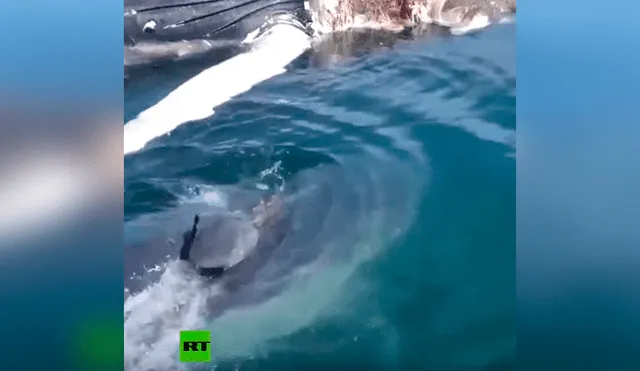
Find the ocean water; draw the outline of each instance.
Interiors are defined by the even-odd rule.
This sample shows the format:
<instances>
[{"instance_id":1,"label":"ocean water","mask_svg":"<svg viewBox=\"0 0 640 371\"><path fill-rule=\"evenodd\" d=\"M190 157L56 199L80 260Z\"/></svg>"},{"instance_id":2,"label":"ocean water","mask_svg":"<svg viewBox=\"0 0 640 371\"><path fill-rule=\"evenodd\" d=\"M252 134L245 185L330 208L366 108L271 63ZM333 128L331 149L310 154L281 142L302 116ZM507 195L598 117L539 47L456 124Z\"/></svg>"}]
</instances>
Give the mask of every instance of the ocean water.
<instances>
[{"instance_id":1,"label":"ocean water","mask_svg":"<svg viewBox=\"0 0 640 371\"><path fill-rule=\"evenodd\" d=\"M264 82L219 107L211 118L181 126L169 134L152 141L146 149L125 157L125 238L134 239L152 230L189 228L167 215L192 218L191 209L230 208L256 198L265 189L281 191L293 206L295 219L287 239L264 264L254 282L237 294L239 303L213 318L201 316L196 308L203 294L176 282L181 279L169 263L159 282L127 304L132 314L125 320L125 357L136 357L139 367L171 369L177 366L177 333L180 329L205 328L211 329L215 370L351 369L390 370L515 370L515 289L516 250L515 227L516 49L515 24L500 24L474 34L454 37L435 32L408 38L368 35L369 43L337 41L302 56L291 65L288 72ZM209 61L194 61L134 75L125 87L125 122L152 104ZM189 308L178 315L166 308L186 298Z\"/></svg>"}]
</instances>

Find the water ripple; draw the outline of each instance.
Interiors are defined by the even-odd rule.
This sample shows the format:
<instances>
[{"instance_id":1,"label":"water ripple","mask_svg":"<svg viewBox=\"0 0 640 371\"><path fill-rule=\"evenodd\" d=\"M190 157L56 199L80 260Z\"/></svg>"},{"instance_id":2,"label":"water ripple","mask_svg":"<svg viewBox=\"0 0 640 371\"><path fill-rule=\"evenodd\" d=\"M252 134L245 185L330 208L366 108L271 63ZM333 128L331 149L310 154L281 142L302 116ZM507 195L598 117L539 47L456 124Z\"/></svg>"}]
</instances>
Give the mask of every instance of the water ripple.
<instances>
[{"instance_id":1,"label":"water ripple","mask_svg":"<svg viewBox=\"0 0 640 371\"><path fill-rule=\"evenodd\" d=\"M177 282L180 274L170 263L152 285L129 302L129 311L152 309L147 316L129 314L125 327L128 347L147 351L151 343L156 354L174 354L178 344L171 331L205 325L216 334L215 360L243 360L292 347L290 340L309 354L355 343L359 337L348 333L331 343L309 333L324 323L350 323L363 334L376 332L387 339L375 348L388 359L378 364L395 366L405 350L397 327L378 305L362 309L358 303L383 289L375 277L357 273L393 249L408 233L421 234L421 227L441 215L421 220L426 206L436 208L447 218L448 208L457 206L455 200L428 199L432 182L443 178L453 182L437 188L465 189L464 195L477 190L464 188L469 178L483 172L469 164L483 160L489 176L512 166L513 159L495 156L496 151L515 151L515 70L491 53L451 46L450 42L416 40L381 52L357 56L329 68L304 68L273 79L217 108L215 117L177 127L170 135L154 140L149 147L126 158L125 188L127 229L139 230L159 220L179 231L197 208L212 207L203 196L216 200L216 207L238 209L256 200L265 188L278 188L296 216L285 240L255 273L253 282L230 294ZM438 255L427 255L440 270L432 270L428 283L418 282L424 261L407 261L387 283L404 281L393 295L398 302L412 299L406 287L429 287L434 303L448 300L435 273L446 275L445 265L438 265ZM510 322L504 308L487 308L481 319L470 313L458 313L460 325L445 336L452 348L472 347L480 330L494 323ZM187 293L209 305L215 301L216 315L199 313L191 304L182 317L173 311L173 305L183 305ZM498 331L494 339L501 358L509 349L510 339ZM489 279L477 278L464 286L465 293L490 287ZM450 214L441 229L452 230L463 216ZM453 364L444 356L430 360L430 364L444 367ZM149 320L167 326L162 333L148 328ZM164 359L146 360L151 367L168 367ZM451 42L475 46L473 36ZM418 251L439 251L435 244L428 248L413 246ZM448 316L433 309L432 315ZM162 264L165 254L156 253ZM482 146L484 153L472 152ZM302 343L291 340L301 336ZM461 333L468 341L459 341Z\"/></svg>"}]
</instances>

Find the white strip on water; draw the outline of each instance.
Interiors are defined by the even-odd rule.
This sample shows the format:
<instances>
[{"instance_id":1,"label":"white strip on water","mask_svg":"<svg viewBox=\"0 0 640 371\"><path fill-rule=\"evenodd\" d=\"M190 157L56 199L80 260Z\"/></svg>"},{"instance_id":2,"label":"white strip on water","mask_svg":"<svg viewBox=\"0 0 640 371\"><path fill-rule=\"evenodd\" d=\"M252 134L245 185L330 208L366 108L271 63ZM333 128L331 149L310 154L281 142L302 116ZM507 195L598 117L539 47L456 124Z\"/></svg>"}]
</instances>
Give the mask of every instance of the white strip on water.
<instances>
[{"instance_id":1,"label":"white strip on water","mask_svg":"<svg viewBox=\"0 0 640 371\"><path fill-rule=\"evenodd\" d=\"M270 78L285 72L285 67L311 47L311 39L307 34L294 26L287 24L275 24L264 37L257 39L251 51L239 55L203 71L174 90L155 105L149 108L127 123L124 128L124 155L140 150L151 140L170 132L182 124L192 121L204 119L214 114L214 108L228 101L235 96L247 91L255 85Z\"/></svg>"}]
</instances>

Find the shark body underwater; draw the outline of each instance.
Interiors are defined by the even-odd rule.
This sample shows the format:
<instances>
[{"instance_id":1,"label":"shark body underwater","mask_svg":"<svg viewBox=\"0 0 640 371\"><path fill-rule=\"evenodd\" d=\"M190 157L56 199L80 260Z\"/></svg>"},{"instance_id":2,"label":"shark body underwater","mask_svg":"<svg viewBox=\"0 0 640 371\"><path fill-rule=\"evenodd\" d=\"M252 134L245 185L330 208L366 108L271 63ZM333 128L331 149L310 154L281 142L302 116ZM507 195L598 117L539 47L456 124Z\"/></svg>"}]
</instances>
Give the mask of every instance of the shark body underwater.
<instances>
[{"instance_id":1,"label":"shark body underwater","mask_svg":"<svg viewBox=\"0 0 640 371\"><path fill-rule=\"evenodd\" d=\"M185 262L189 269L206 279L205 283L225 277L222 284L229 289L243 281L250 280L251 276L268 257L269 253L284 241L291 222L289 209L279 196L268 196L261 199L259 203L250 209L235 213L221 210L195 214L191 228L183 232L180 240L175 231L161 238L154 238L128 246L125 252L125 291L128 295L137 293L145 288L159 277L153 269L145 268L150 264L157 267L166 258L176 257L181 261Z\"/></svg>"}]
</instances>

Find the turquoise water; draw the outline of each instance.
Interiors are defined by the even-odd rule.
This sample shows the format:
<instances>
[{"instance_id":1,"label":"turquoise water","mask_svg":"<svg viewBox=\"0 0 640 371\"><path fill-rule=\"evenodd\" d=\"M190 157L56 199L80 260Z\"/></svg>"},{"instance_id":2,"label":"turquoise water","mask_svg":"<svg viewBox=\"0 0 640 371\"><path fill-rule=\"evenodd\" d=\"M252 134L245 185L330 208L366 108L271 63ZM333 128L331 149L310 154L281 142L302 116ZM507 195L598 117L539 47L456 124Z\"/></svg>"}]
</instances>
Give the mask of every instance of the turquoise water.
<instances>
[{"instance_id":1,"label":"turquoise water","mask_svg":"<svg viewBox=\"0 0 640 371\"><path fill-rule=\"evenodd\" d=\"M288 241L265 264L260 281L238 295L264 294L267 298L203 321L201 325L212 330L216 370L260 370L350 368L382 370L515 370L515 164L516 103L515 24L495 26L478 34L458 37L422 36L374 48L350 48L338 58L312 52L294 63L290 71L263 83L217 109L213 118L185 125L151 143L150 148L125 158L125 230L129 237L137 232L137 221L198 205L229 208L236 194L258 195L262 188L281 189L295 202L296 223ZM125 92L126 120L153 103L184 77L155 71L156 76L128 83ZM176 358L171 356L163 361L169 369Z\"/></svg>"}]
</instances>

